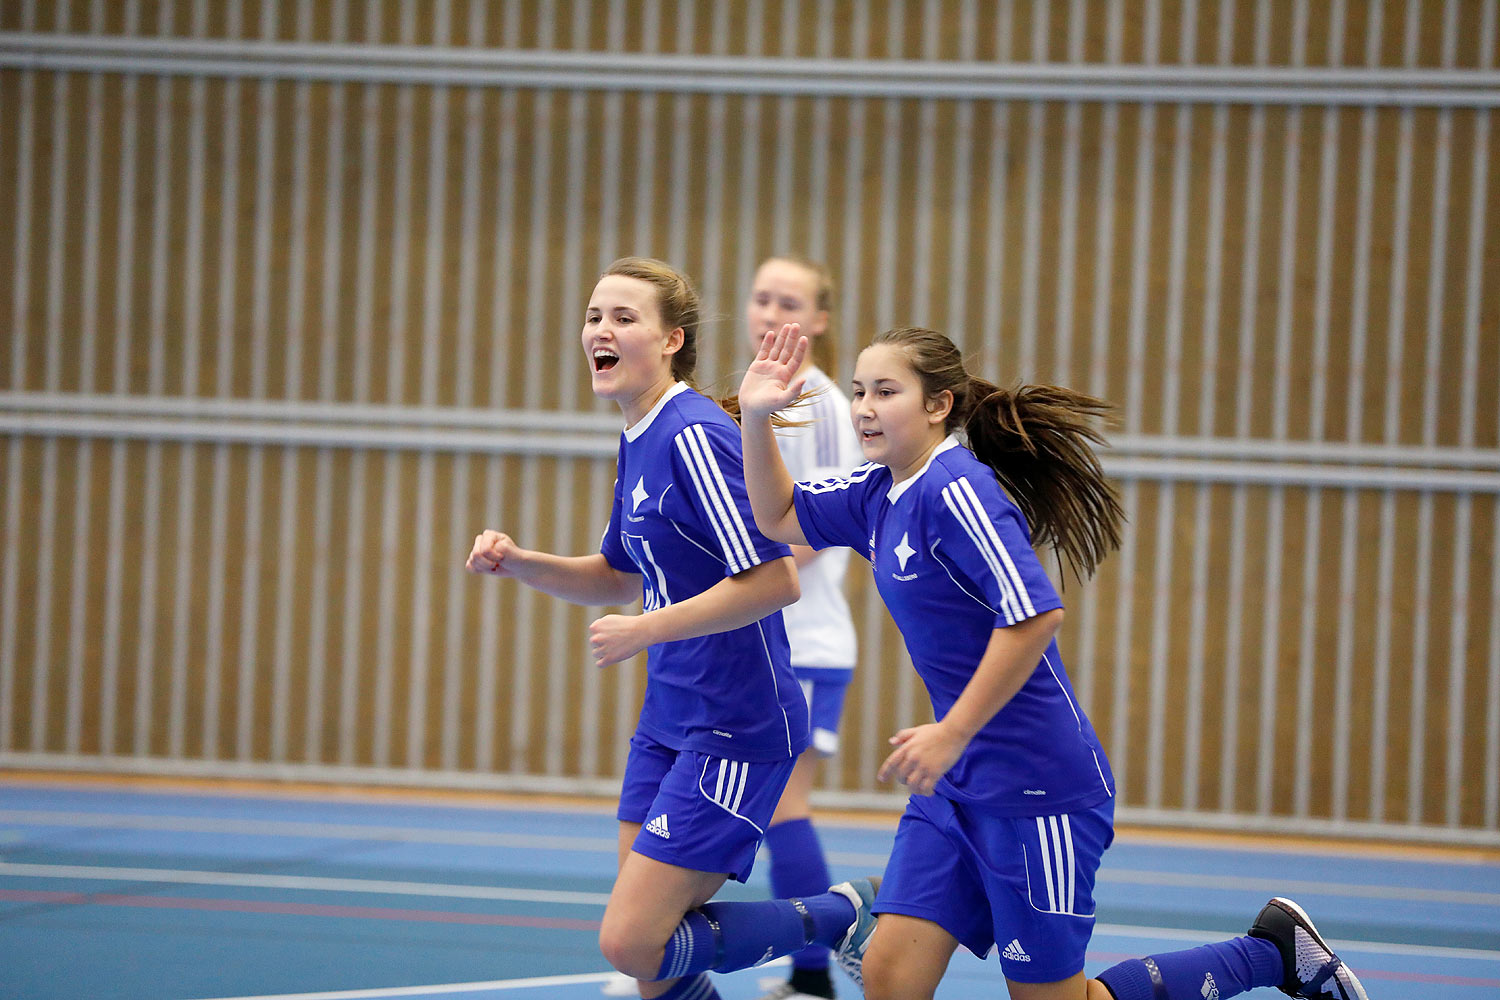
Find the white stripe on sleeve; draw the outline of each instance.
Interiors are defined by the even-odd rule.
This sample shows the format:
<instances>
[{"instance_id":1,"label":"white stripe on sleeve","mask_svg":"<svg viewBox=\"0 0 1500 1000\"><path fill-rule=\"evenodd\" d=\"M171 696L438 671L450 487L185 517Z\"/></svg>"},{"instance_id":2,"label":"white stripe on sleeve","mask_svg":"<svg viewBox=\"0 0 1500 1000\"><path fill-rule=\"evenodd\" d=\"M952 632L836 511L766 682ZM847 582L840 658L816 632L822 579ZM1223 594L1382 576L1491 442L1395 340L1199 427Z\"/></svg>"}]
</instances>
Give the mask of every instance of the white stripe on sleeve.
<instances>
[{"instance_id":1,"label":"white stripe on sleeve","mask_svg":"<svg viewBox=\"0 0 1500 1000\"><path fill-rule=\"evenodd\" d=\"M676 443L693 479L701 504L723 547L726 563L732 575L748 569L761 561L730 492L721 470L708 446L703 428L699 425L690 425L677 436Z\"/></svg>"},{"instance_id":2,"label":"white stripe on sleeve","mask_svg":"<svg viewBox=\"0 0 1500 1000\"><path fill-rule=\"evenodd\" d=\"M987 515L980 519L980 524L990 538L1006 568L1020 601L1025 618L1033 617L1036 613L1024 583L1014 565L1004 544L996 531L993 523ZM961 476L956 482L968 495L978 511L983 512L983 507L968 480Z\"/></svg>"},{"instance_id":3,"label":"white stripe on sleeve","mask_svg":"<svg viewBox=\"0 0 1500 1000\"><path fill-rule=\"evenodd\" d=\"M1001 608L1010 626L1021 620L1019 603L996 554L976 522L984 517L982 510L976 513L970 509L968 496L957 489L959 480L944 487L942 494L945 502L987 564L1001 591Z\"/></svg>"}]
</instances>

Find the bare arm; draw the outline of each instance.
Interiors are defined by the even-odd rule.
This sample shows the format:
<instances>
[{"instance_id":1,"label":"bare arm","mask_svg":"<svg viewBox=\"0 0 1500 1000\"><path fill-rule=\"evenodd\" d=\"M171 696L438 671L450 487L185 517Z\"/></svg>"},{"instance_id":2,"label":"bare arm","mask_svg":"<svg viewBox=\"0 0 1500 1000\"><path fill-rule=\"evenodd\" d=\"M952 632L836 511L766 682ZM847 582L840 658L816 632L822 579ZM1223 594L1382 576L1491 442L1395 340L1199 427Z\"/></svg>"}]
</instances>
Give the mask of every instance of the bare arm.
<instances>
[{"instance_id":1,"label":"bare arm","mask_svg":"<svg viewBox=\"0 0 1500 1000\"><path fill-rule=\"evenodd\" d=\"M794 378L808 348L807 338L798 336L798 325L789 323L778 333L768 333L754 361L747 371L739 391L742 446L747 491L757 526L762 534L777 541L804 546L808 544L798 520L793 499L794 484L775 442L771 419L773 413L788 406L800 392L805 380Z\"/></svg>"},{"instance_id":2,"label":"bare arm","mask_svg":"<svg viewBox=\"0 0 1500 1000\"><path fill-rule=\"evenodd\" d=\"M590 625L590 640L598 667L625 660L651 645L729 631L748 625L797 600L800 594L792 558L784 557L760 564L733 576L727 577L694 597L639 615L608 615Z\"/></svg>"},{"instance_id":3,"label":"bare arm","mask_svg":"<svg viewBox=\"0 0 1500 1000\"><path fill-rule=\"evenodd\" d=\"M630 603L640 595L640 577L636 574L618 571L611 566L602 554L569 557L520 548L510 536L493 530L486 530L477 536L465 567L471 572L513 578L549 595L582 605L610 605Z\"/></svg>"},{"instance_id":4,"label":"bare arm","mask_svg":"<svg viewBox=\"0 0 1500 1000\"><path fill-rule=\"evenodd\" d=\"M1034 670L1062 622L1065 613L1059 607L1009 627L995 629L975 672L946 716L938 722L902 730L890 738L897 748L881 766L878 777L883 781L894 777L908 786L914 794L931 794L935 784L953 765L975 735L1019 691Z\"/></svg>"}]
</instances>

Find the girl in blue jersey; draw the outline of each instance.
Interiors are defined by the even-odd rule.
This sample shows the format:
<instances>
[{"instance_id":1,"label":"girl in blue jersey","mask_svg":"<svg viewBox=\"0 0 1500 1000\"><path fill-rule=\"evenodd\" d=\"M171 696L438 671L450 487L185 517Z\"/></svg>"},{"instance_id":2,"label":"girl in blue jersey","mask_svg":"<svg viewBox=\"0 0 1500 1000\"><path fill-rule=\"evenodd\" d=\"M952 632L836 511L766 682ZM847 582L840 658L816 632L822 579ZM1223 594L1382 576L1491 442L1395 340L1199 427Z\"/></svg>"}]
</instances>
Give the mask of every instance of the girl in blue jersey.
<instances>
[{"instance_id":1,"label":"girl in blue jersey","mask_svg":"<svg viewBox=\"0 0 1500 1000\"><path fill-rule=\"evenodd\" d=\"M632 738L618 811L620 868L600 932L601 951L616 969L639 980L642 997L693 1000L717 997L704 971L733 971L815 942L834 947L851 933L861 897L852 887L798 899L743 903L707 903L728 877L744 881L795 760L807 745L807 713L803 696L790 670L788 644L779 610L799 596L788 547L768 540L756 530L742 479L738 427L721 406L692 389L700 305L688 280L658 260L624 257L606 269L588 303L581 337L596 395L616 401L624 417L610 525L597 555L566 557L522 548L506 534L487 529L476 538L467 565L471 571L516 579L551 595L585 605L623 604L641 596L641 615L605 615L589 627L596 665L608 666L647 650L647 688L637 730Z\"/></svg>"},{"instance_id":2,"label":"girl in blue jersey","mask_svg":"<svg viewBox=\"0 0 1500 1000\"><path fill-rule=\"evenodd\" d=\"M883 333L858 357L850 412L867 461L844 478L796 485L778 459L768 417L797 397L807 341L791 325L767 336L741 387L742 440L756 522L769 537L794 544L851 546L868 558L881 593L932 699L935 723L901 730L879 774L906 783L911 796L871 912L880 914L872 933L853 935L843 958L862 963L867 996L885 1000L931 998L958 944L982 956L995 949L1015 1000L1220 1000L1255 987L1277 987L1294 996L1366 1000L1357 978L1339 962L1295 903L1277 898L1266 904L1246 937L1119 964L1090 981L1082 970L1094 917L1093 879L1112 834L1114 784L1105 755L1071 688L1054 640L1064 610L1031 545L1048 544L1085 576L1117 545L1122 513L1089 445L1099 440L1089 424L1108 404L1057 386L1023 386L1007 392L968 374L958 348L940 333L910 327Z\"/></svg>"},{"instance_id":3,"label":"girl in blue jersey","mask_svg":"<svg viewBox=\"0 0 1500 1000\"><path fill-rule=\"evenodd\" d=\"M845 693L852 677L856 651L855 627L844 589L849 550L835 547L818 553L806 546L792 546L802 597L783 611L794 673L808 703L811 745L799 758L766 833L772 895L789 896L821 893L831 882L828 866L811 814L810 793L820 762L836 752ZM813 481L844 474L861 460L858 445L848 421L848 399L834 382L814 363L810 351L802 365L807 401L796 408L797 423L777 429L778 452L795 479ZM833 285L823 265L801 258L777 256L762 261L755 273L744 313L752 351L758 349L765 334L793 322L812 338L827 336L832 308ZM806 1000L835 997L827 948L815 946L793 954L789 979L775 984L760 1000Z\"/></svg>"}]
</instances>

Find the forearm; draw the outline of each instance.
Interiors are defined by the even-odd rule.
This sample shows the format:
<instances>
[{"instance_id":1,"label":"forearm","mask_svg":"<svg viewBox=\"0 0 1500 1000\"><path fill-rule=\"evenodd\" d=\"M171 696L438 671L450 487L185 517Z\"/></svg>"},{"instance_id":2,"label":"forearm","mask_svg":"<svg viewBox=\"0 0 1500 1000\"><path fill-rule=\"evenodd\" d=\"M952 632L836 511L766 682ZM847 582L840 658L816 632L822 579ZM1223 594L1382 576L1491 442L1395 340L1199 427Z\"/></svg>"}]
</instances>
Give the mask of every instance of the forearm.
<instances>
[{"instance_id":1,"label":"forearm","mask_svg":"<svg viewBox=\"0 0 1500 1000\"><path fill-rule=\"evenodd\" d=\"M777 446L769 417L757 418L744 414L741 426L743 456L747 491L757 525L761 533L774 540L790 544L806 545L794 505L794 483Z\"/></svg>"},{"instance_id":2,"label":"forearm","mask_svg":"<svg viewBox=\"0 0 1500 1000\"><path fill-rule=\"evenodd\" d=\"M941 723L967 741L989 722L1021 688L1036 668L1062 621L1063 610L1055 609L1013 626L995 629L984 654L972 677Z\"/></svg>"},{"instance_id":3,"label":"forearm","mask_svg":"<svg viewBox=\"0 0 1500 1000\"><path fill-rule=\"evenodd\" d=\"M727 577L698 595L641 615L641 622L648 628L651 644L687 639L737 629L756 621L796 601L799 595L796 573L791 559L783 557L757 566L731 577Z\"/></svg>"},{"instance_id":4,"label":"forearm","mask_svg":"<svg viewBox=\"0 0 1500 1000\"><path fill-rule=\"evenodd\" d=\"M526 550L512 565L512 577L546 594L581 605L602 606L628 603L640 596L640 578L635 574L621 572L611 567L602 554L572 557L531 550Z\"/></svg>"}]
</instances>

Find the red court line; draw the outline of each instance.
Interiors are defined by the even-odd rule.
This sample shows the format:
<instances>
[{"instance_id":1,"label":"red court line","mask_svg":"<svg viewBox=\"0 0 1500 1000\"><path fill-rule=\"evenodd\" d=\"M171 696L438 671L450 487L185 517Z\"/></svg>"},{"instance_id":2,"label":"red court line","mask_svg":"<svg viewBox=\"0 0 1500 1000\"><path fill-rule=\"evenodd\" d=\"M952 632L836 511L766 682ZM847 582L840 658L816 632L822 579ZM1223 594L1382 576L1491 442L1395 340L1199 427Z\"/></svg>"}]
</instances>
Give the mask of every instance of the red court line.
<instances>
[{"instance_id":1,"label":"red court line","mask_svg":"<svg viewBox=\"0 0 1500 1000\"><path fill-rule=\"evenodd\" d=\"M0 900L41 903L82 904L167 909L176 909L387 920L598 931L600 924L598 920L520 916L497 914L284 902L143 895L97 894L55 891L0 889Z\"/></svg>"},{"instance_id":2,"label":"red court line","mask_svg":"<svg viewBox=\"0 0 1500 1000\"><path fill-rule=\"evenodd\" d=\"M1362 966L1352 966L1361 980L1399 981L1496 989L1500 989L1500 979L1431 973L1370 969ZM1093 961L1120 961L1142 957L1138 954L1089 951L1086 956Z\"/></svg>"}]
</instances>

